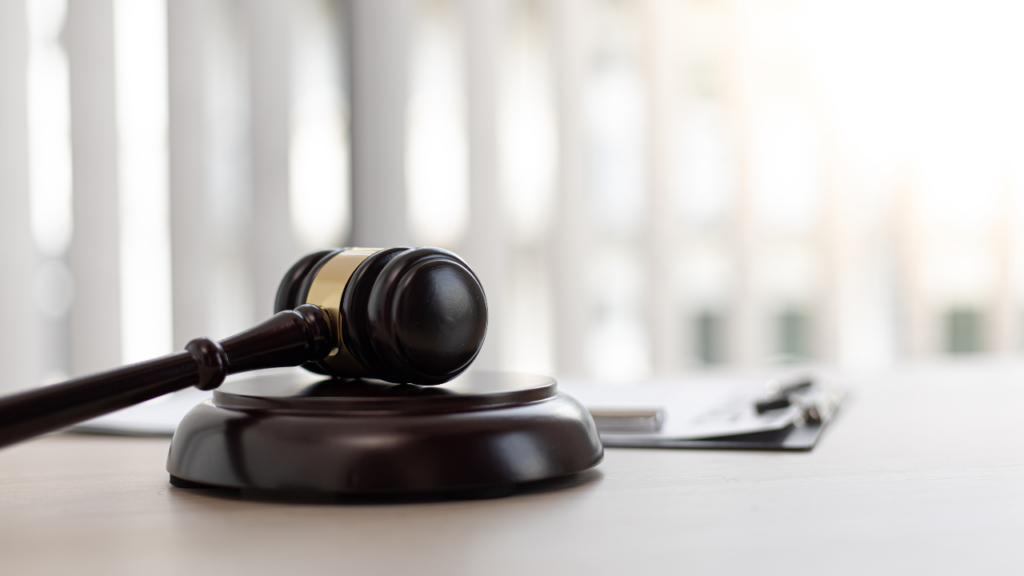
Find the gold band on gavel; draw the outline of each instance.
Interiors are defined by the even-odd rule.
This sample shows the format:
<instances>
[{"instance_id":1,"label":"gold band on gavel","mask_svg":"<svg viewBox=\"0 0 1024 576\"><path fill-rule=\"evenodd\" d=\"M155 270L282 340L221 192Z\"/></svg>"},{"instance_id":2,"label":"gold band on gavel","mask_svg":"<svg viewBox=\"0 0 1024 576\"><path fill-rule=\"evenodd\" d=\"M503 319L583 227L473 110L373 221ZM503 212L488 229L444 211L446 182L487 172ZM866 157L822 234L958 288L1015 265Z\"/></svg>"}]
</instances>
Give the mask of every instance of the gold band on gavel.
<instances>
[{"instance_id":1,"label":"gold band on gavel","mask_svg":"<svg viewBox=\"0 0 1024 576\"><path fill-rule=\"evenodd\" d=\"M356 376L367 375L366 371L352 356L345 345L342 328L341 301L349 279L362 262L383 248L349 248L333 256L320 270L312 281L305 303L317 305L328 313L337 331L337 346L323 362L341 373Z\"/></svg>"}]
</instances>

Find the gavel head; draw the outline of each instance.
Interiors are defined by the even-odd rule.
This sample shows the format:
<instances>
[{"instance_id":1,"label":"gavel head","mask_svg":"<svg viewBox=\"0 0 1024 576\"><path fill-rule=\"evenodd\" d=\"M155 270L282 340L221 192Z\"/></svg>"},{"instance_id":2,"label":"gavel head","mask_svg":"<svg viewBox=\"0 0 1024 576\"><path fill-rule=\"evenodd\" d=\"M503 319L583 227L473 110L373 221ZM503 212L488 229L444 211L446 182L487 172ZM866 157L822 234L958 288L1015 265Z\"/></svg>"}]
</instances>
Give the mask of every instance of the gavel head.
<instances>
[{"instance_id":1,"label":"gavel head","mask_svg":"<svg viewBox=\"0 0 1024 576\"><path fill-rule=\"evenodd\" d=\"M278 290L275 302L275 312L292 309L303 304L316 304L330 315L337 334L337 346L328 358L304 366L314 372L339 377L372 377L392 382L431 385L446 382L463 372L477 356L484 340L487 324L487 306L484 291L476 275L458 256L441 248L346 248L320 251L305 256L288 271Z\"/></svg>"}]
</instances>

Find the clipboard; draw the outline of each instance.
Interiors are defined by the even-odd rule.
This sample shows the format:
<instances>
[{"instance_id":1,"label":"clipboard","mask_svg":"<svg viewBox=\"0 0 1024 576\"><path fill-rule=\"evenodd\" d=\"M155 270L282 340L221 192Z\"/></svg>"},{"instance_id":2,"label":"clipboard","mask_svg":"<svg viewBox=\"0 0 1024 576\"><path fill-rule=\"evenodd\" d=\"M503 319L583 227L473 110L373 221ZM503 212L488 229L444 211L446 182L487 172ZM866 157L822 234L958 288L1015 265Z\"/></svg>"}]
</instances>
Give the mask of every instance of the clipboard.
<instances>
[{"instance_id":1,"label":"clipboard","mask_svg":"<svg viewBox=\"0 0 1024 576\"><path fill-rule=\"evenodd\" d=\"M698 383L676 382L653 382L623 386L611 386L574 382L562 387L586 405L595 420L605 448L657 448L807 451L815 446L827 426L836 415L845 395L844 389L834 381L819 375L801 374L767 382L745 379L733 379Z\"/></svg>"}]
</instances>

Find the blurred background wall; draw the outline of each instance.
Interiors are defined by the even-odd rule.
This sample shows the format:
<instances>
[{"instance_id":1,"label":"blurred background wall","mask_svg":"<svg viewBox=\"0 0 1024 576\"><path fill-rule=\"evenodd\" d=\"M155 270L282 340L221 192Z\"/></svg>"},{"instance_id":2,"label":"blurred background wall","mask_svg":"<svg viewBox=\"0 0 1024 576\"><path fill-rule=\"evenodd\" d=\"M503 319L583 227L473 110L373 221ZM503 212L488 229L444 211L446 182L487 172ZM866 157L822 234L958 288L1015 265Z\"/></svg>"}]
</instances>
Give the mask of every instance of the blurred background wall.
<instances>
[{"instance_id":1,"label":"blurred background wall","mask_svg":"<svg viewBox=\"0 0 1024 576\"><path fill-rule=\"evenodd\" d=\"M951 354L1017 354L1024 350L1024 238L1024 106L1024 11L1013 2L825 0L0 0L0 387L14 390L168 353L195 336L225 337L269 315L276 284L293 259L330 245L439 245L460 253L480 273L493 314L480 366L608 379L634 379L708 369L814 362L843 366L873 365Z\"/></svg>"}]
</instances>

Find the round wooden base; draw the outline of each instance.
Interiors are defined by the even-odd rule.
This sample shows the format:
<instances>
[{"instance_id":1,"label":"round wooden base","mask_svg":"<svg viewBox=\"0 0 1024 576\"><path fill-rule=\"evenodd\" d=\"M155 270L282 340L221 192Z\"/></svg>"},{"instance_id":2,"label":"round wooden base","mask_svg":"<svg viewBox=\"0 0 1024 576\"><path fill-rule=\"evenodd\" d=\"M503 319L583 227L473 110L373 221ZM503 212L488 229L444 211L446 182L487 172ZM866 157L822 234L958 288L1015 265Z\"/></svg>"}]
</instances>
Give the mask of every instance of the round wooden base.
<instances>
[{"instance_id":1,"label":"round wooden base","mask_svg":"<svg viewBox=\"0 0 1024 576\"><path fill-rule=\"evenodd\" d=\"M471 372L440 386L399 385L370 380L317 379L300 370L251 377L225 384L183 419L172 440L167 467L176 486L207 486L301 492L368 494L436 492L497 488L580 472L597 464L604 454L593 420L578 401L557 391L554 378L498 372Z\"/></svg>"}]
</instances>

